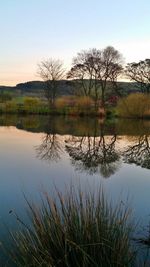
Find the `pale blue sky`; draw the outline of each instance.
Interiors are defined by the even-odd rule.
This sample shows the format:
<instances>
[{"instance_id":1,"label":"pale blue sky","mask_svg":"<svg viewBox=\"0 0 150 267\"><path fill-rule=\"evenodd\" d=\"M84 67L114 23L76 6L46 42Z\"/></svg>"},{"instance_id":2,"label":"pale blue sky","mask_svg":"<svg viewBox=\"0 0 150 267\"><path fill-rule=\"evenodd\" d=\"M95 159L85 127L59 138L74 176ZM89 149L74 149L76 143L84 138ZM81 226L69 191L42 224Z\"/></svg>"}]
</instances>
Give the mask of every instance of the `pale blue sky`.
<instances>
[{"instance_id":1,"label":"pale blue sky","mask_svg":"<svg viewBox=\"0 0 150 267\"><path fill-rule=\"evenodd\" d=\"M127 62L136 61L150 57L150 0L104 0L106 1L98 0L0 0L0 31L1 35L0 42L0 84L14 84L28 80L33 80L38 79L36 74L37 64L42 59L50 57L55 57L63 60L67 69L70 66L72 57L76 55L80 50L94 47L98 48L102 48L108 45L112 45L122 53Z\"/></svg>"}]
</instances>

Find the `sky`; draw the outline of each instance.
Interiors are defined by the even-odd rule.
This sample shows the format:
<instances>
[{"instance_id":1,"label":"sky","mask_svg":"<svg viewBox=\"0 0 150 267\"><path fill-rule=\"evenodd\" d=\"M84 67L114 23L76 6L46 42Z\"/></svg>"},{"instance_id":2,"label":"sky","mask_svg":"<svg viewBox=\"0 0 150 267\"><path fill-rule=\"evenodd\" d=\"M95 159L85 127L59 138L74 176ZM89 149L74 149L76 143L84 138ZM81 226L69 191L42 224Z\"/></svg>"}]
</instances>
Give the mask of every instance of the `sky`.
<instances>
[{"instance_id":1,"label":"sky","mask_svg":"<svg viewBox=\"0 0 150 267\"><path fill-rule=\"evenodd\" d=\"M142 60L150 57L150 0L23 0L0 0L0 79L0 85L15 85L21 82L40 79L37 74L37 65L42 59L53 58L64 60L65 69L69 69L73 57L83 49L96 48L101 49L109 45L113 46L122 53L126 63L130 62Z\"/></svg>"}]
</instances>

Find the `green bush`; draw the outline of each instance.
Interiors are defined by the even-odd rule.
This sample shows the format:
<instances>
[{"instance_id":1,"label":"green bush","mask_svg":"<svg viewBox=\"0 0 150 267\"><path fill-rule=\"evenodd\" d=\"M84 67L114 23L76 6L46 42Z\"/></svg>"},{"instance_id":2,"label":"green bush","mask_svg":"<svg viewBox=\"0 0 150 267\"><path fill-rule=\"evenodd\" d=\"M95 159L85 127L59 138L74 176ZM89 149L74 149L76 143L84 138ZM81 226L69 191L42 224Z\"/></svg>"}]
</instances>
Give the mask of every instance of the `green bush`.
<instances>
[{"instance_id":1,"label":"green bush","mask_svg":"<svg viewBox=\"0 0 150 267\"><path fill-rule=\"evenodd\" d=\"M4 111L7 113L16 113L17 111L17 103L16 102L12 100L13 101L7 101L5 104Z\"/></svg>"},{"instance_id":2,"label":"green bush","mask_svg":"<svg viewBox=\"0 0 150 267\"><path fill-rule=\"evenodd\" d=\"M35 110L41 106L41 100L39 98L33 97L25 97L23 101L24 107L25 110L27 111L31 111L31 112Z\"/></svg>"},{"instance_id":3,"label":"green bush","mask_svg":"<svg viewBox=\"0 0 150 267\"><path fill-rule=\"evenodd\" d=\"M119 116L126 117L131 117L142 118L147 116L150 115L150 96L146 94L138 93L133 93L124 98L120 99L117 106L117 111L119 115Z\"/></svg>"},{"instance_id":4,"label":"green bush","mask_svg":"<svg viewBox=\"0 0 150 267\"><path fill-rule=\"evenodd\" d=\"M82 193L81 190L75 192L72 188L66 195L62 195L59 191L56 199L51 199L49 195L46 193L40 209L30 203L28 203L30 213L31 225L29 227L19 219L17 215L17 220L21 222L22 228L18 233L12 235L12 249L10 253L12 259L17 266L37 266L44 267L48 266L53 267L55 266L60 267L134 267L135 251L132 249L130 240L132 231L130 216L130 211L121 204L117 204L116 208L107 202L101 190L96 194L90 192Z\"/></svg>"}]
</instances>

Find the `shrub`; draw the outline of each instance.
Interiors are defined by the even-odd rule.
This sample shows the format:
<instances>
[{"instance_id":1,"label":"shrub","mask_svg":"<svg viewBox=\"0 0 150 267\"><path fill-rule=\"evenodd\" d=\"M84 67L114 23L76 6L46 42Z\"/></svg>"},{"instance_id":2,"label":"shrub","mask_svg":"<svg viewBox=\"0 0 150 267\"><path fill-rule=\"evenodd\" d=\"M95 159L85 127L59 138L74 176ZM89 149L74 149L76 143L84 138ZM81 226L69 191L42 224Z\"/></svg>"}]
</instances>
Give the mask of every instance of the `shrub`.
<instances>
[{"instance_id":1,"label":"shrub","mask_svg":"<svg viewBox=\"0 0 150 267\"><path fill-rule=\"evenodd\" d=\"M23 101L25 110L30 111L36 110L41 104L41 102L39 98L33 97L25 97Z\"/></svg>"},{"instance_id":2,"label":"shrub","mask_svg":"<svg viewBox=\"0 0 150 267\"><path fill-rule=\"evenodd\" d=\"M11 257L17 266L41 266L76 267L129 267L133 267L135 254L131 247L130 240L132 229L130 219L130 213L128 209L124 208L122 204L117 204L117 207L112 207L105 199L102 191L100 190L97 195L90 192L82 193L81 190L75 192L72 188L66 195L62 195L59 191L56 199L51 199L47 193L44 198L40 209L28 202L30 212L31 226L29 227L24 223L17 216L17 220L21 222L23 228L16 234L12 235L13 245L12 243Z\"/></svg>"},{"instance_id":3,"label":"shrub","mask_svg":"<svg viewBox=\"0 0 150 267\"><path fill-rule=\"evenodd\" d=\"M57 98L55 102L55 104L56 108L61 109L67 107L72 107L74 106L76 102L76 98L73 96L62 96L64 97Z\"/></svg>"},{"instance_id":4,"label":"shrub","mask_svg":"<svg viewBox=\"0 0 150 267\"><path fill-rule=\"evenodd\" d=\"M59 97L61 98L57 98L55 102L55 107L58 109L62 109L66 107L68 105L67 100L65 97Z\"/></svg>"},{"instance_id":5,"label":"shrub","mask_svg":"<svg viewBox=\"0 0 150 267\"><path fill-rule=\"evenodd\" d=\"M90 112L91 108L93 105L93 100L89 97L82 97L68 96L64 96L66 97L61 97L55 100L55 106L58 111L62 110L66 112L71 115L79 115L79 113L87 114L87 112Z\"/></svg>"},{"instance_id":6,"label":"shrub","mask_svg":"<svg viewBox=\"0 0 150 267\"><path fill-rule=\"evenodd\" d=\"M117 107L118 114L121 116L126 117L137 117L141 118L145 116L150 113L150 96L145 94L139 93L133 93L124 98L119 100Z\"/></svg>"},{"instance_id":7,"label":"shrub","mask_svg":"<svg viewBox=\"0 0 150 267\"><path fill-rule=\"evenodd\" d=\"M77 98L76 102L76 106L80 109L86 109L91 108L92 104L93 106L93 101L90 97L86 96L82 97Z\"/></svg>"},{"instance_id":8,"label":"shrub","mask_svg":"<svg viewBox=\"0 0 150 267\"><path fill-rule=\"evenodd\" d=\"M13 101L7 101L5 104L5 108L4 109L7 114L7 112L10 113L16 113L17 111L17 103L16 102L12 100Z\"/></svg>"}]
</instances>

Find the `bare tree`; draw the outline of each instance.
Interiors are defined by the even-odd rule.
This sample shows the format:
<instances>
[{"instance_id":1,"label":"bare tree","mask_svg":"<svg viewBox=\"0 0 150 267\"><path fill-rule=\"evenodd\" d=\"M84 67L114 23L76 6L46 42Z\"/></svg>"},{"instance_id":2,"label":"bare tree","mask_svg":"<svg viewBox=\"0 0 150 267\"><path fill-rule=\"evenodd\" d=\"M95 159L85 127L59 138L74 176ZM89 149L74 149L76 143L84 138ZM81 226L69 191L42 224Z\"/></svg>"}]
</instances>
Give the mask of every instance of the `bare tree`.
<instances>
[{"instance_id":1,"label":"bare tree","mask_svg":"<svg viewBox=\"0 0 150 267\"><path fill-rule=\"evenodd\" d=\"M102 107L105 108L105 97L106 91L108 87L108 82L111 83L112 88L116 88L116 84L118 76L122 73L123 68L122 66L123 60L122 56L114 47L108 46L101 52L101 59L99 60L98 61L96 66L97 70L97 77L99 81L101 90L101 95Z\"/></svg>"},{"instance_id":2,"label":"bare tree","mask_svg":"<svg viewBox=\"0 0 150 267\"><path fill-rule=\"evenodd\" d=\"M45 93L45 97L47 98L49 105L54 105L55 99L58 93L58 81L62 79L63 79L65 71L64 70L62 61L55 59L50 58L50 59L45 60L41 61L38 65L38 73L42 79L46 82Z\"/></svg>"},{"instance_id":3,"label":"bare tree","mask_svg":"<svg viewBox=\"0 0 150 267\"><path fill-rule=\"evenodd\" d=\"M87 51L83 51L76 56L73 61L73 65L71 69L68 73L67 78L74 80L76 84L80 86L84 95L94 96L96 103L101 94L101 102L103 107L105 107L105 96L106 90L108 86L108 82L112 82L112 87L116 87L116 82L118 77L121 73L123 69L122 66L122 62L123 62L121 54L116 50L112 47L108 46L103 50L92 49Z\"/></svg>"},{"instance_id":4,"label":"bare tree","mask_svg":"<svg viewBox=\"0 0 150 267\"><path fill-rule=\"evenodd\" d=\"M141 135L137 137L137 142L133 145L129 146L123 153L123 158L125 162L130 164L133 163L144 168L150 169L150 136L146 135Z\"/></svg>"},{"instance_id":5,"label":"bare tree","mask_svg":"<svg viewBox=\"0 0 150 267\"><path fill-rule=\"evenodd\" d=\"M87 136L77 137L72 137L72 139L68 140L66 140L66 150L68 153L71 159L72 164L74 165L77 170L81 171L85 171L89 174L94 174L100 172L103 177L108 178L118 170L120 165L120 157L118 151L116 151L115 145L116 139L116 135L111 136L108 141L105 137L103 132L104 130L102 125L100 131L100 136L95 137L95 135L91 137L89 134Z\"/></svg>"},{"instance_id":6,"label":"bare tree","mask_svg":"<svg viewBox=\"0 0 150 267\"><path fill-rule=\"evenodd\" d=\"M73 60L73 65L70 71L68 72L67 77L69 79L74 79L76 85L78 90L77 93L81 95L89 96L90 97L94 96L96 97L97 84L96 83L96 74L94 66L94 58L98 58L99 56L100 51L95 49L93 49L86 51L84 50L77 54L77 55Z\"/></svg>"},{"instance_id":7,"label":"bare tree","mask_svg":"<svg viewBox=\"0 0 150 267\"><path fill-rule=\"evenodd\" d=\"M143 93L150 93L150 59L145 59L144 61L140 61L137 63L131 63L127 64L125 71L126 76L132 81L133 81L137 82L140 87L140 88Z\"/></svg>"},{"instance_id":8,"label":"bare tree","mask_svg":"<svg viewBox=\"0 0 150 267\"><path fill-rule=\"evenodd\" d=\"M48 133L43 135L42 142L39 146L36 147L37 157L38 158L42 160L44 160L50 162L57 162L59 161L61 157L60 155L62 152L62 148L61 143L57 135L55 134L49 134Z\"/></svg>"}]
</instances>

